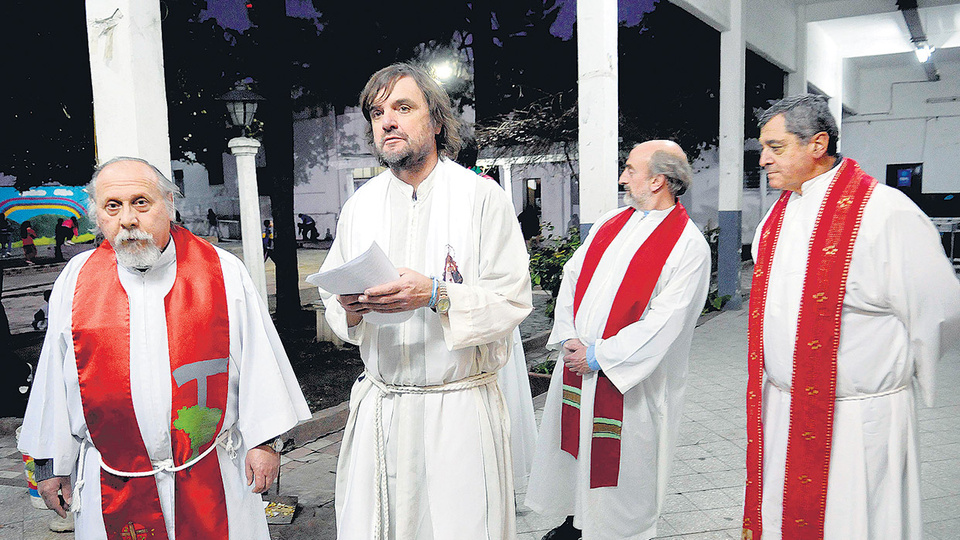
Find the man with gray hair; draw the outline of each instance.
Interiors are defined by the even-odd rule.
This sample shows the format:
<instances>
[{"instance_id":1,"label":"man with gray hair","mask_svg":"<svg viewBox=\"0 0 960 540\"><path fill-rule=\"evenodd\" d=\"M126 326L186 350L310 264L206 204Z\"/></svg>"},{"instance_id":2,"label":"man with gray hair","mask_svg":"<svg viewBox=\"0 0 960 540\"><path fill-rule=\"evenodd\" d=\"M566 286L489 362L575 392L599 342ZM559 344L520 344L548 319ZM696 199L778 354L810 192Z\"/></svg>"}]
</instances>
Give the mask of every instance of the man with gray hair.
<instances>
[{"instance_id":1,"label":"man with gray hair","mask_svg":"<svg viewBox=\"0 0 960 540\"><path fill-rule=\"evenodd\" d=\"M960 284L944 254L937 231L922 211L899 190L880 184L853 161L837 154L838 130L825 97L807 94L784 98L765 112L760 119L761 164L765 169L770 186L784 191L757 229L753 244L755 266L750 303L747 405L747 476L743 529L744 539L816 538L871 539L919 539L922 535L919 446L915 388L931 406L936 363L960 333Z\"/></svg>"},{"instance_id":2,"label":"man with gray hair","mask_svg":"<svg viewBox=\"0 0 960 540\"><path fill-rule=\"evenodd\" d=\"M708 292L711 263L709 245L677 199L691 183L692 170L682 149L672 141L654 140L637 145L630 153L620 179L629 208L612 211L600 218L565 267L548 348L561 349L547 398L525 504L536 512L558 519L567 516L566 522L545 535L544 540L591 539L649 539L657 535L656 526L662 507L681 415L692 334Z\"/></svg>"},{"instance_id":3,"label":"man with gray hair","mask_svg":"<svg viewBox=\"0 0 960 540\"><path fill-rule=\"evenodd\" d=\"M372 75L360 97L363 113L370 123L370 138L375 155L390 169L365 183L345 204L337 225L337 236L321 269L333 269L358 257L376 243L399 270L399 279L366 290L337 296L321 290L328 323L343 340L359 345L366 372L354 384L337 470L336 506L339 539L464 540L509 540L516 536L509 421L497 375L511 355L512 331L532 309L527 253L509 197L499 185L453 162L460 148L460 123L445 92L423 69L407 64L393 64Z\"/></svg>"},{"instance_id":4,"label":"man with gray hair","mask_svg":"<svg viewBox=\"0 0 960 540\"><path fill-rule=\"evenodd\" d=\"M140 158L116 158L99 167L89 185L91 215L106 240L97 248L73 257L56 281L50 301L49 323L19 442L21 451L37 458L38 488L47 506L62 516L72 510L76 515L76 538L269 538L261 496L278 475L278 436L311 415L266 308L240 260L174 225L176 188L156 168Z\"/></svg>"}]
</instances>

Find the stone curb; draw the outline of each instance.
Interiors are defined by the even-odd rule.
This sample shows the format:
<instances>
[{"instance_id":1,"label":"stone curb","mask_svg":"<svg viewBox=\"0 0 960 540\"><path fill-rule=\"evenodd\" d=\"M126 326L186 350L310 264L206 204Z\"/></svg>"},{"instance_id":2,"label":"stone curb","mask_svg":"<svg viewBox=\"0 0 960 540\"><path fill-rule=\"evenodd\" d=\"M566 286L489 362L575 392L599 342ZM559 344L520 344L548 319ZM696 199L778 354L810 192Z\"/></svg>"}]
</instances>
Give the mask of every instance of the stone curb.
<instances>
[{"instance_id":1,"label":"stone curb","mask_svg":"<svg viewBox=\"0 0 960 540\"><path fill-rule=\"evenodd\" d=\"M313 414L311 418L296 426L281 437L288 442L292 440L294 447L298 447L340 430L344 429L349 413L349 401L344 401L338 405L323 409ZM545 331L528 338L522 342L525 351L532 351L545 346L551 331ZM535 407L537 403L537 398L545 399L545 394L534 399Z\"/></svg>"},{"instance_id":2,"label":"stone curb","mask_svg":"<svg viewBox=\"0 0 960 540\"><path fill-rule=\"evenodd\" d=\"M31 266L14 266L1 269L5 276L11 276L35 273L41 273L60 272L66 264L66 262L55 262L53 263L36 264Z\"/></svg>"},{"instance_id":3,"label":"stone curb","mask_svg":"<svg viewBox=\"0 0 960 540\"><path fill-rule=\"evenodd\" d=\"M294 427L281 437L286 441L293 441L294 447L299 447L330 434L342 430L345 426L349 413L349 401L344 401L338 405L323 409L313 414L312 418Z\"/></svg>"},{"instance_id":4,"label":"stone curb","mask_svg":"<svg viewBox=\"0 0 960 540\"><path fill-rule=\"evenodd\" d=\"M551 330L547 330L531 336L522 341L525 354L529 354L533 352L536 352L545 347L551 334Z\"/></svg>"}]
</instances>

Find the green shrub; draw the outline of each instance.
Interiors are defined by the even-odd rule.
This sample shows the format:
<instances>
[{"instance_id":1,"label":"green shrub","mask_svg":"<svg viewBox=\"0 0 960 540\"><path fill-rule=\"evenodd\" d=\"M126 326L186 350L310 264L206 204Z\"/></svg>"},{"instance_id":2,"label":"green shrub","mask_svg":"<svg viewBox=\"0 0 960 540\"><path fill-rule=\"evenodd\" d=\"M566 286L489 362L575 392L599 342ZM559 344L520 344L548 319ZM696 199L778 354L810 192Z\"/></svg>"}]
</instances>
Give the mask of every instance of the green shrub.
<instances>
[{"instance_id":1,"label":"green shrub","mask_svg":"<svg viewBox=\"0 0 960 540\"><path fill-rule=\"evenodd\" d=\"M548 374L548 375L552 374L556 364L555 358L550 360L546 360L535 365L528 370L533 373Z\"/></svg>"},{"instance_id":2,"label":"green shrub","mask_svg":"<svg viewBox=\"0 0 960 540\"><path fill-rule=\"evenodd\" d=\"M559 293L563 272L563 266L572 256L581 243L579 231L575 227L571 227L567 232L566 236L560 238L554 237L551 233L553 226L546 226L547 234L545 238L542 229L541 234L531 240L530 270L532 282L551 294L551 298L546 307L545 312L548 317L553 317L557 297Z\"/></svg>"}]
</instances>

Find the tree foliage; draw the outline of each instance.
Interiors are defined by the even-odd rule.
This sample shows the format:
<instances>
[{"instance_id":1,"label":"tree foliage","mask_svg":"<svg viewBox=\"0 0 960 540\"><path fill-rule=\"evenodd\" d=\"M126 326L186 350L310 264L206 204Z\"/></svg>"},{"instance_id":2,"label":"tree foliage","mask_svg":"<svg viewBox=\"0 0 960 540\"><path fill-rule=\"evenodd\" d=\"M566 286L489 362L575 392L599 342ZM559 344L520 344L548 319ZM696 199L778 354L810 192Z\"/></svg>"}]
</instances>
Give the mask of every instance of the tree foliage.
<instances>
[{"instance_id":1,"label":"tree foliage","mask_svg":"<svg viewBox=\"0 0 960 540\"><path fill-rule=\"evenodd\" d=\"M0 38L3 71L8 77L0 87L0 121L6 134L3 151L0 155L0 173L16 176L16 187L22 190L48 182L57 182L67 185L80 185L89 181L94 165L92 90L88 55L84 8L83 2L66 2L52 10L48 4L26 0L6 0L0 4L0 19L6 23Z\"/></svg>"},{"instance_id":2,"label":"tree foliage","mask_svg":"<svg viewBox=\"0 0 960 540\"><path fill-rule=\"evenodd\" d=\"M621 153L625 155L636 143L655 138L675 139L694 159L703 148L716 144L719 126L719 34L677 6L660 1L653 11L645 14L637 25L621 21L618 32L619 76L619 129ZM477 137L482 147L495 148L493 155L524 154L533 155L565 151L569 159L576 159L575 150L578 137L578 119L576 81L576 48L551 46L552 42L575 45L573 38L566 43L557 37L544 37L552 21L546 16L528 30L527 43L532 50L550 51L549 61L531 62L532 54L515 54L513 40L503 62L509 65L511 59L519 64L514 69L515 81L528 76L535 81L551 81L553 93L537 94L528 90L536 86L516 83L518 90L512 94L503 91L516 99L502 101L507 110L478 120ZM524 88L535 97L520 100ZM532 46L533 35L540 38L540 45ZM552 79L543 69L555 75Z\"/></svg>"}]
</instances>

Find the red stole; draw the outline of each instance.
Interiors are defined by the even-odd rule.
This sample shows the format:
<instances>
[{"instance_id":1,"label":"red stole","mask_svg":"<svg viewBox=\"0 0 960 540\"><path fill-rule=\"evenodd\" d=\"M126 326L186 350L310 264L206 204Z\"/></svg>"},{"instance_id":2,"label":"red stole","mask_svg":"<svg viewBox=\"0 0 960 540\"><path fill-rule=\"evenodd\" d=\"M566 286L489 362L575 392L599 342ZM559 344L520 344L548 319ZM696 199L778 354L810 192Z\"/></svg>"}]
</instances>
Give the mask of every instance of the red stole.
<instances>
[{"instance_id":1,"label":"red stole","mask_svg":"<svg viewBox=\"0 0 960 540\"><path fill-rule=\"evenodd\" d=\"M790 422L785 477L782 532L784 539L823 539L836 387L837 357L841 327L840 318L851 256L865 206L877 181L865 174L853 160L844 159L824 198L811 239L799 315L792 374ZM771 267L790 191L784 191L765 223L758 248L750 302L747 407L747 474L743 538L748 540L761 538L762 475L763 461L762 384L764 366L762 325Z\"/></svg>"},{"instance_id":2,"label":"red stole","mask_svg":"<svg viewBox=\"0 0 960 540\"><path fill-rule=\"evenodd\" d=\"M220 260L213 247L180 227L171 230L177 256L175 281L164 301L172 377L171 441L174 464L179 466L208 448L222 429L228 386L229 328L226 297ZM113 248L105 241L89 258L79 273L73 304L73 338L84 414L92 442L110 468L127 472L141 472L153 470L133 408L130 379L130 307L120 280ZM190 468L176 473L175 527L178 538L228 538L225 497L216 450ZM154 477L122 478L101 470L101 503L107 538L168 538Z\"/></svg>"},{"instance_id":3,"label":"red stole","mask_svg":"<svg viewBox=\"0 0 960 540\"><path fill-rule=\"evenodd\" d=\"M646 309L665 262L679 239L689 219L682 204L678 202L673 209L636 251L627 268L613 302L602 337L607 340L625 327L639 320ZM598 375L595 396L593 434L591 449L591 488L618 486L621 433L623 416L623 396L601 370ZM634 213L634 208L628 207L600 227L587 250L582 268L574 292L574 318L603 254ZM561 448L577 459L579 448L580 396L583 377L563 368L563 394L561 410Z\"/></svg>"}]
</instances>

